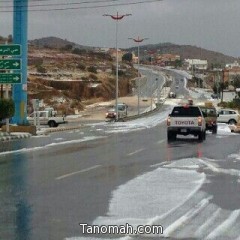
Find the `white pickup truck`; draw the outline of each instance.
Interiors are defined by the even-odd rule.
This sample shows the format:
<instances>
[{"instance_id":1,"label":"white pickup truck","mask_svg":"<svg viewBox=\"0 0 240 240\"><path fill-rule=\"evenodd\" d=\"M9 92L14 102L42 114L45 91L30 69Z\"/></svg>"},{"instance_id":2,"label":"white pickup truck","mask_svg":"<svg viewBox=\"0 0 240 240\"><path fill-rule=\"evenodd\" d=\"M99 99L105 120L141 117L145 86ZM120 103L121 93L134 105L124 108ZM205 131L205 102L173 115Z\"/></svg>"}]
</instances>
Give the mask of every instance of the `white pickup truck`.
<instances>
[{"instance_id":1,"label":"white pickup truck","mask_svg":"<svg viewBox=\"0 0 240 240\"><path fill-rule=\"evenodd\" d=\"M200 141L205 140L206 136L206 125L205 120L203 114L201 110L198 106L185 105L183 106L175 106L172 111L167 120L167 135L168 141L171 141L176 140L176 136L179 135L184 135L184 136L192 134L192 135L197 136Z\"/></svg>"},{"instance_id":2,"label":"white pickup truck","mask_svg":"<svg viewBox=\"0 0 240 240\"><path fill-rule=\"evenodd\" d=\"M39 124L42 125L49 125L49 127L56 127L60 124L66 123L64 117L56 116L52 115L50 111L38 111L34 112L27 117L27 119L30 124L34 124L34 121L37 126L38 122L38 118L39 120Z\"/></svg>"}]
</instances>

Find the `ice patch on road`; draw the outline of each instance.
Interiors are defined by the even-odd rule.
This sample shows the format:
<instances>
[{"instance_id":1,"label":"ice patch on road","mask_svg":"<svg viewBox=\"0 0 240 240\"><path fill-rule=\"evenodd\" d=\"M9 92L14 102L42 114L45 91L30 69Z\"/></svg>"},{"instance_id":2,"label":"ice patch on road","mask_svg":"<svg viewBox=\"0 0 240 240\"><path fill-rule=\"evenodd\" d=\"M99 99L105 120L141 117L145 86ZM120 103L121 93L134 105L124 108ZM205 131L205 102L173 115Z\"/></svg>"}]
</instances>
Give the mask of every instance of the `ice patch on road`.
<instances>
[{"instance_id":1,"label":"ice patch on road","mask_svg":"<svg viewBox=\"0 0 240 240\"><path fill-rule=\"evenodd\" d=\"M217 128L218 132L218 135L227 135L231 134L231 135L234 133L231 133L231 129L228 127L230 126L224 123L218 123L218 130Z\"/></svg>"},{"instance_id":2,"label":"ice patch on road","mask_svg":"<svg viewBox=\"0 0 240 240\"><path fill-rule=\"evenodd\" d=\"M135 228L139 225L151 225L167 216L174 211L179 208L188 200L196 194L204 182L206 178L205 174L191 169L180 169L187 163L185 162L178 161L168 165L168 167L181 167L178 169L158 168L145 174L139 176L123 185L120 185L117 189L112 192L112 197L109 204L109 209L106 216L101 216L95 219L92 224L95 225L124 225L127 223L131 225ZM74 240L93 239L95 238L78 237L68 239ZM195 167L197 159L193 159L193 163L188 159L188 165L192 165ZM123 239L133 239L131 238L120 238Z\"/></svg>"},{"instance_id":3,"label":"ice patch on road","mask_svg":"<svg viewBox=\"0 0 240 240\"><path fill-rule=\"evenodd\" d=\"M171 110L171 107L168 108L168 109L160 113L150 116L139 118L131 121L125 122L118 122L108 123L108 127L106 131L104 132L109 133L123 133L133 131L137 131L145 129L154 127L163 122L167 119L167 117Z\"/></svg>"},{"instance_id":4,"label":"ice patch on road","mask_svg":"<svg viewBox=\"0 0 240 240\"><path fill-rule=\"evenodd\" d=\"M51 147L53 147L63 145L74 144L83 142L88 141L99 139L105 137L94 136L90 136L88 137L84 137L81 139L66 141L54 143L47 144L43 146L30 148L24 148L17 150L2 152L1 151L0 156L3 156L11 154L18 154L31 152L40 150L45 149Z\"/></svg>"},{"instance_id":5,"label":"ice patch on road","mask_svg":"<svg viewBox=\"0 0 240 240\"><path fill-rule=\"evenodd\" d=\"M131 225L138 219L139 223L146 224L146 218L149 220L158 216L165 214L173 208L176 207L176 203L180 203L185 202L188 197L194 192L199 189L199 185L204 181L205 177L204 173L197 173L196 171L190 170L166 169L158 168L158 169L140 176L121 186L113 192L113 196L110 202L109 210L107 215L112 217L100 217L95 220L94 223L99 224L103 224L113 222L117 220L123 224L128 220ZM140 201L136 201L137 198Z\"/></svg>"},{"instance_id":6,"label":"ice patch on road","mask_svg":"<svg viewBox=\"0 0 240 240\"><path fill-rule=\"evenodd\" d=\"M238 154L232 154L228 156L228 158L238 160L240 160L240 153Z\"/></svg>"},{"instance_id":7,"label":"ice patch on road","mask_svg":"<svg viewBox=\"0 0 240 240\"><path fill-rule=\"evenodd\" d=\"M90 240L98 240L102 239L103 240L103 238L88 237L72 237L70 238L65 238L65 240L87 240L85 239ZM117 240L132 240L132 238L128 236L125 237L117 238ZM104 238L104 240L113 240L113 238Z\"/></svg>"}]
</instances>

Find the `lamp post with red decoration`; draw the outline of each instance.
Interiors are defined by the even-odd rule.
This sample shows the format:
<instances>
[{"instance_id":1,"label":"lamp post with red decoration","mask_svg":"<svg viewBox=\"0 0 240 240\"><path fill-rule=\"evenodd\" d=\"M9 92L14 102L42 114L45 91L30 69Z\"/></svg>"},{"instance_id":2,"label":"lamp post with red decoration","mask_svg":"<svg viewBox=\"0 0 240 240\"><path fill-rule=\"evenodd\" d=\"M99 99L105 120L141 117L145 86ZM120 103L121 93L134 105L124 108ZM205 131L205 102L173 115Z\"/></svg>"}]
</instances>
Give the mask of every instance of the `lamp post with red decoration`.
<instances>
[{"instance_id":1,"label":"lamp post with red decoration","mask_svg":"<svg viewBox=\"0 0 240 240\"><path fill-rule=\"evenodd\" d=\"M131 40L132 40L138 44L138 116L140 113L140 70L139 72L140 66L140 50L139 52L140 47L140 43L143 42L143 41L149 39L147 38L139 38L139 35L137 39L133 38L127 38Z\"/></svg>"},{"instance_id":2,"label":"lamp post with red decoration","mask_svg":"<svg viewBox=\"0 0 240 240\"><path fill-rule=\"evenodd\" d=\"M122 20L123 18L127 16L131 16L133 14L126 14L120 15L119 16L118 11L116 15L105 14L102 16L107 16L112 18L112 19L116 21L116 97L115 106L116 110L115 108L116 114L116 122L118 119L118 94L119 96L118 91L118 69L119 71L118 62L118 21Z\"/></svg>"},{"instance_id":3,"label":"lamp post with red decoration","mask_svg":"<svg viewBox=\"0 0 240 240\"><path fill-rule=\"evenodd\" d=\"M150 56L151 71L151 79L153 76L153 69L152 60L153 56L156 52L156 50L149 50L148 53ZM152 94L151 96L151 103L150 108L152 112L152 101L153 103Z\"/></svg>"}]
</instances>

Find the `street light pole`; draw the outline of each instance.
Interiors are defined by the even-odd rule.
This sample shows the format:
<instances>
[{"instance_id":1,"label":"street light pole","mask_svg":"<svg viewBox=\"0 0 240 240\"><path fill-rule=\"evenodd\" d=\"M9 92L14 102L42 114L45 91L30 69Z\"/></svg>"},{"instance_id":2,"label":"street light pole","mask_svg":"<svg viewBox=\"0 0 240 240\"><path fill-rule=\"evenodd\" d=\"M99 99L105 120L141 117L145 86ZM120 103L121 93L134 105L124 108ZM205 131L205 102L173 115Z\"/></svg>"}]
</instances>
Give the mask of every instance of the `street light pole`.
<instances>
[{"instance_id":1,"label":"street light pole","mask_svg":"<svg viewBox=\"0 0 240 240\"><path fill-rule=\"evenodd\" d=\"M115 102L116 116L116 122L118 119L118 21L122 19L126 16L131 16L131 14L129 14L119 15L117 11L117 15L104 14L103 16L108 16L112 18L112 19L116 21L116 98Z\"/></svg>"},{"instance_id":2,"label":"street light pole","mask_svg":"<svg viewBox=\"0 0 240 240\"><path fill-rule=\"evenodd\" d=\"M139 35L137 39L131 38L127 38L130 39L137 43L138 45L138 116L140 113L140 70L139 72L140 66L140 50L139 52L140 47L140 43L143 42L143 41L149 39L147 38L141 38L140 40Z\"/></svg>"},{"instance_id":3,"label":"street light pole","mask_svg":"<svg viewBox=\"0 0 240 240\"><path fill-rule=\"evenodd\" d=\"M151 78L153 78L153 70L152 59L152 55L157 51L152 50L152 51L147 52L150 54L150 58L151 70ZM151 106L150 107L152 112L152 91L151 93Z\"/></svg>"}]
</instances>

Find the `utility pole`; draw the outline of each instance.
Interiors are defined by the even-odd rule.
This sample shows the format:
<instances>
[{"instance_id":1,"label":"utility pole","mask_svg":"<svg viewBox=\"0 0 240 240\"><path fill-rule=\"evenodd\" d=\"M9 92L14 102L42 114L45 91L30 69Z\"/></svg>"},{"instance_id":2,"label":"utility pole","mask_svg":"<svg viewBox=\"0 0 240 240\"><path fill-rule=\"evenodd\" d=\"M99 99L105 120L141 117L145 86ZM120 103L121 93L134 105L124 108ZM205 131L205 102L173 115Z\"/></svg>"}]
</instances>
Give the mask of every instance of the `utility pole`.
<instances>
[{"instance_id":1,"label":"utility pole","mask_svg":"<svg viewBox=\"0 0 240 240\"><path fill-rule=\"evenodd\" d=\"M119 16L118 11L116 15L105 14L102 16L107 16L112 18L112 19L116 21L116 94L115 105L116 111L115 109L116 113L116 121L117 121L119 116L118 115L118 98L119 92L118 94L119 89L118 84L118 67L119 69L118 62L118 21L122 20L123 18L127 16L131 16L131 14L128 14L120 15Z\"/></svg>"},{"instance_id":2,"label":"utility pole","mask_svg":"<svg viewBox=\"0 0 240 240\"><path fill-rule=\"evenodd\" d=\"M130 39L137 43L138 45L138 116L140 113L140 50L139 52L140 47L141 46L139 46L141 42L144 42L142 41L149 39L147 38L141 38L140 40L139 35L137 39L131 38L127 38Z\"/></svg>"}]
</instances>

